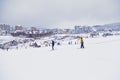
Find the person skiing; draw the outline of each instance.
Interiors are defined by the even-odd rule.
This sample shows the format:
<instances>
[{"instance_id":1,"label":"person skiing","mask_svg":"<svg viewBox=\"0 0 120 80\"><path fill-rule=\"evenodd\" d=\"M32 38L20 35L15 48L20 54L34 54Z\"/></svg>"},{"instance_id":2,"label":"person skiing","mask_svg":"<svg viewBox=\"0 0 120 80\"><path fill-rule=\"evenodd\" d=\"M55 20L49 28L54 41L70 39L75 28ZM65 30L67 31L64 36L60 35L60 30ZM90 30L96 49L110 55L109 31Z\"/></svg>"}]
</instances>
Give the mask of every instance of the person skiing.
<instances>
[{"instance_id":1,"label":"person skiing","mask_svg":"<svg viewBox=\"0 0 120 80\"><path fill-rule=\"evenodd\" d=\"M84 40L82 36L81 39L81 48L84 48Z\"/></svg>"},{"instance_id":2,"label":"person skiing","mask_svg":"<svg viewBox=\"0 0 120 80\"><path fill-rule=\"evenodd\" d=\"M54 50L54 45L55 43L52 39L52 50Z\"/></svg>"}]
</instances>

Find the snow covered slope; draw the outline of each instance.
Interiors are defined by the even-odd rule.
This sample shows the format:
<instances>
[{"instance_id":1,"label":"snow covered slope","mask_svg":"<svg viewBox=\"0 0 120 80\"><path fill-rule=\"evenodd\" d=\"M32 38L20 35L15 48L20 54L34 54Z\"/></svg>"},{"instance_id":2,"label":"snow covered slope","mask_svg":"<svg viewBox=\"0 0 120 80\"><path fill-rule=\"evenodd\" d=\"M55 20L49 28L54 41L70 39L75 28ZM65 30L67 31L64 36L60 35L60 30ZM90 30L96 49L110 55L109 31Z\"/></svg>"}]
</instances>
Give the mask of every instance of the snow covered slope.
<instances>
[{"instance_id":1,"label":"snow covered slope","mask_svg":"<svg viewBox=\"0 0 120 80\"><path fill-rule=\"evenodd\" d=\"M51 47L33 48L29 48L25 49L26 48L16 50L14 49L7 51L0 50L0 80L120 80L120 36L110 36L112 37L102 38L91 38L85 39L85 49L80 49L79 46L81 45L67 45L55 46L55 50L53 51L52 52Z\"/></svg>"}]
</instances>

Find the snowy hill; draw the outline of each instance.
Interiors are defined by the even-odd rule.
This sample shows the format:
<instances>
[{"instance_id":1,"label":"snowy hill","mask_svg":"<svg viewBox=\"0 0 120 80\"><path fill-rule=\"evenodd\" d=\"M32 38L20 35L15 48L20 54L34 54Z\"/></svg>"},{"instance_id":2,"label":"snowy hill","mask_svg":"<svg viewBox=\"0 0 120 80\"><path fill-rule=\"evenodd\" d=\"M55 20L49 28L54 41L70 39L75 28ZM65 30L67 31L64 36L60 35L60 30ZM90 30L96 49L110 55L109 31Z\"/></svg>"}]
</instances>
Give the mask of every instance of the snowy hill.
<instances>
[{"instance_id":1,"label":"snowy hill","mask_svg":"<svg viewBox=\"0 0 120 80\"><path fill-rule=\"evenodd\" d=\"M51 47L31 48L26 48L28 49L22 48L17 50L13 49L9 51L4 50L0 50L0 80L120 80L120 75L119 77L120 71L120 47L119 48L120 42L120 36L109 36L111 37L103 38L105 37L93 38L89 38L85 39L85 49L79 49L80 45L78 43L77 45L73 44L71 45L63 44L60 46L55 45L55 50L53 51L52 52Z\"/></svg>"}]
</instances>

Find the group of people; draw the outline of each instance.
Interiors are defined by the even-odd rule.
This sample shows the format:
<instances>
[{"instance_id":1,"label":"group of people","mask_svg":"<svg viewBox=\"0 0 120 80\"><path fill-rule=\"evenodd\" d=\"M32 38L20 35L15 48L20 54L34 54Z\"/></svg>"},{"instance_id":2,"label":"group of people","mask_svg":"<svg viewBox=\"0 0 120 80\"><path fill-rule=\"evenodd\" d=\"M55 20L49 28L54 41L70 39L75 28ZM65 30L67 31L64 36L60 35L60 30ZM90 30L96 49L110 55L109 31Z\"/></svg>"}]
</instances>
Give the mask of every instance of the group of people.
<instances>
[{"instance_id":1,"label":"group of people","mask_svg":"<svg viewBox=\"0 0 120 80\"><path fill-rule=\"evenodd\" d=\"M82 36L80 39L80 44L81 42L80 48L84 48L84 38ZM53 39L52 42L52 50L54 50L55 41Z\"/></svg>"},{"instance_id":2,"label":"group of people","mask_svg":"<svg viewBox=\"0 0 120 80\"><path fill-rule=\"evenodd\" d=\"M82 38L79 38L79 42L81 43L80 46L80 48L84 48L84 38L80 37ZM55 43L56 43L53 39L51 42L52 50L54 50ZM35 42L34 44L28 45L30 46L37 47L41 47L41 45L39 45ZM14 41L13 40L11 44L13 45L14 44L19 44ZM7 52L9 48L5 46L7 46L8 45L4 46L7 50ZM72 41L68 43L69 45L72 44ZM60 45L60 43L57 43L57 45ZM25 41L24 44L26 43ZM18 50L18 45L17 48ZM75 43L76 45L76 42Z\"/></svg>"}]
</instances>

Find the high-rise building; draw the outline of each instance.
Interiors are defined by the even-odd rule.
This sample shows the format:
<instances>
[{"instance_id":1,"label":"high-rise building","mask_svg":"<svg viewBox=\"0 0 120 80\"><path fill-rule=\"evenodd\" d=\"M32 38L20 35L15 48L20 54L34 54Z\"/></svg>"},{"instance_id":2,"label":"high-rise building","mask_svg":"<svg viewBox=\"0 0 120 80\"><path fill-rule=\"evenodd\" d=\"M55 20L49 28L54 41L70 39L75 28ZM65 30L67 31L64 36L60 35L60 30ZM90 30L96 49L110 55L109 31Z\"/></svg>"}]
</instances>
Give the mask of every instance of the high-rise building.
<instances>
[{"instance_id":1,"label":"high-rise building","mask_svg":"<svg viewBox=\"0 0 120 80\"><path fill-rule=\"evenodd\" d=\"M0 29L3 30L10 31L10 25L4 24L0 24Z\"/></svg>"},{"instance_id":2,"label":"high-rise building","mask_svg":"<svg viewBox=\"0 0 120 80\"><path fill-rule=\"evenodd\" d=\"M6 35L10 33L10 25L4 24L0 24L0 35Z\"/></svg>"},{"instance_id":3,"label":"high-rise building","mask_svg":"<svg viewBox=\"0 0 120 80\"><path fill-rule=\"evenodd\" d=\"M80 26L75 26L74 29L75 27L75 32L76 34L80 33Z\"/></svg>"},{"instance_id":4,"label":"high-rise building","mask_svg":"<svg viewBox=\"0 0 120 80\"><path fill-rule=\"evenodd\" d=\"M15 30L23 30L23 27L21 25L17 25L16 27L15 25Z\"/></svg>"}]
</instances>

